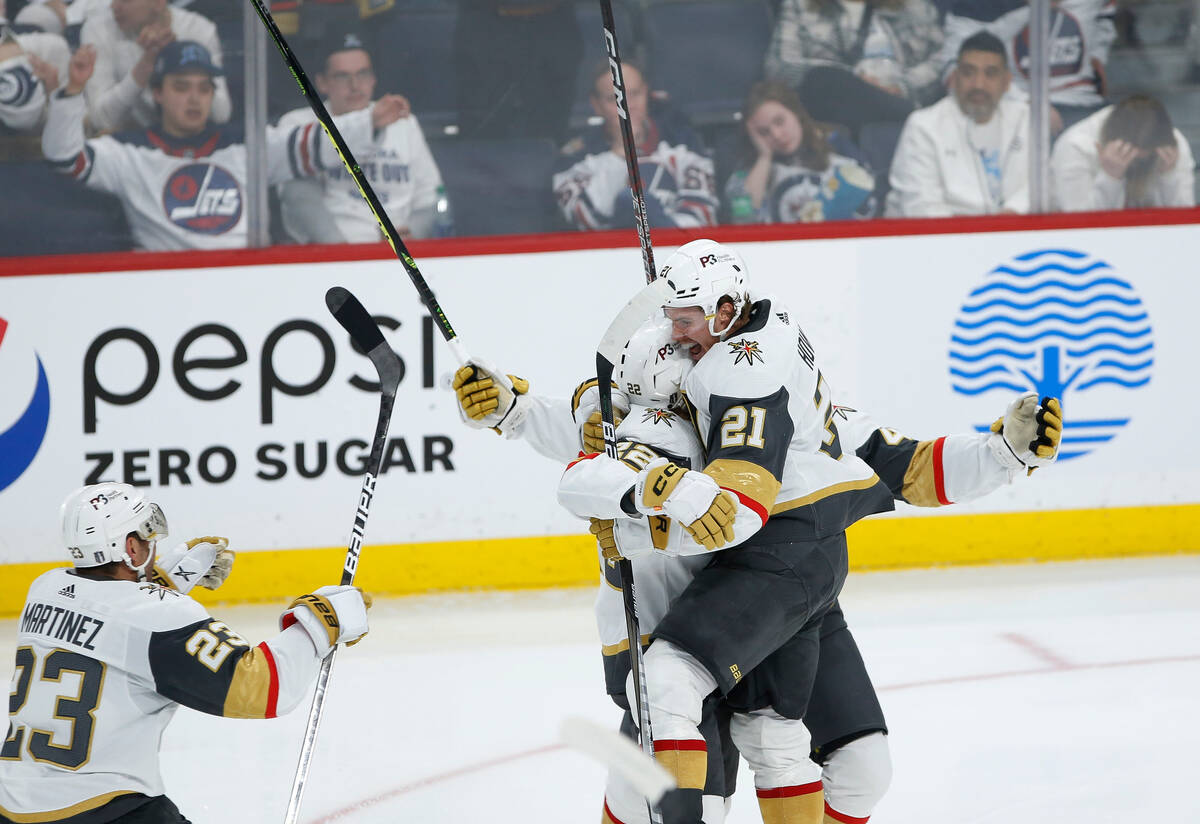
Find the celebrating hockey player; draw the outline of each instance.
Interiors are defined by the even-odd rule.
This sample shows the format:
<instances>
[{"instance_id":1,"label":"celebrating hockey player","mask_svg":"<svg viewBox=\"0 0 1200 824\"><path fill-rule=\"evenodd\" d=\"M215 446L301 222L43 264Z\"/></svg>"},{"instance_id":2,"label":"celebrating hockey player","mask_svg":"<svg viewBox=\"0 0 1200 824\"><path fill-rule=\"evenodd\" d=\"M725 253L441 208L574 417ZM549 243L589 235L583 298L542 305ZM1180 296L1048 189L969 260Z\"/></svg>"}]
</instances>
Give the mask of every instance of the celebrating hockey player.
<instances>
[{"instance_id":1,"label":"celebrating hockey player","mask_svg":"<svg viewBox=\"0 0 1200 824\"><path fill-rule=\"evenodd\" d=\"M828 425L836 434L840 422L842 443L868 462L896 499L928 507L978 497L1008 481L1021 469L1053 459L1062 427L1055 400L1039 413L1035 397L1016 400L990 436L954 436L921 443L877 427L855 410L835 407ZM820 626L820 662L804 722L812 731L813 759L824 767L825 813L830 821L866 820L887 786L890 769L883 715L852 636L835 601ZM743 680L726 701L749 713L735 725L749 761L754 766L765 820L792 813L800 805L811 807L813 782L786 784L812 766L808 761L808 734L799 725L766 707L745 701L761 693L754 685L759 676ZM617 432L627 439L631 420L641 438L649 437L649 450L621 444L624 465L604 459L577 462L563 478L564 502L579 515L613 514L611 504L589 511L587 491L597 478L609 477L608 491L622 500L636 493L636 469L644 474L656 452L674 454L672 462L680 466L698 462L702 453L670 446L679 436L678 418L669 410L635 410ZM644 630L650 630L697 560L707 563L706 549L691 532L675 527L650 532L656 552L634 558ZM552 403L496 390L488 376L463 369L456 380L464 415L474 414L484 422L519 421L502 432L511 436L531 433L531 423L545 424ZM661 361L671 341L651 342L650 355L634 353L635 335L618 371L619 385L670 393L668 375L679 374ZM622 637L620 597L603 585L596 605L606 649L606 676L612 693L613 674L628 671L628 655L608 652L619 645L607 636ZM611 551L613 536L630 529L644 533L628 542L633 549L650 547L643 524L671 522L657 514L648 521L630 520L627 509L617 516L615 526L592 524ZM635 798L631 803L619 782L609 784L607 815L626 824L644 819ZM764 748L755 745L756 735L789 742L766 761ZM664 573L664 553L682 552L684 566ZM713 821L711 804L705 803L704 821ZM1035 455L1027 444L1040 440ZM644 362L654 366L634 375ZM607 594L609 618L602 617ZM550 454L540 439L538 450ZM708 349L692 350L698 358Z\"/></svg>"},{"instance_id":2,"label":"celebrating hockey player","mask_svg":"<svg viewBox=\"0 0 1200 824\"><path fill-rule=\"evenodd\" d=\"M202 538L180 544L157 561L156 543L168 535L164 512L131 485L106 482L77 490L61 505L63 539L74 566L45 572L32 583L19 623L9 727L0 754L0 823L133 821L157 824L187 821L164 794L157 751L165 728L179 704L217 716L268 719L288 712L301 701L325 657L337 643L352 644L366 634L369 599L353 586L328 586L296 599L281 616L281 633L254 647L187 594L196 583L214 589L228 576L233 560L224 538Z\"/></svg>"}]
</instances>

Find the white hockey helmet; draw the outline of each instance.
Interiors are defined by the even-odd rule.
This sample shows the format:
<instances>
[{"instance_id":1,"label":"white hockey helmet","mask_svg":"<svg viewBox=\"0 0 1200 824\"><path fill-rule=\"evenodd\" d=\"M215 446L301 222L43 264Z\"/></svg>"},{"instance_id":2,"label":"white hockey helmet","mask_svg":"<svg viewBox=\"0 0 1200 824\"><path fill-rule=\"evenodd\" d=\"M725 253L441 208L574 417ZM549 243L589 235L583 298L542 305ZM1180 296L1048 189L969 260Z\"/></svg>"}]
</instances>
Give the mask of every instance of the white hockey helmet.
<instances>
[{"instance_id":1,"label":"white hockey helmet","mask_svg":"<svg viewBox=\"0 0 1200 824\"><path fill-rule=\"evenodd\" d=\"M614 375L618 388L628 396L631 401L643 406L672 406L677 400L681 385L693 365L684 348L671 340L672 324L668 318L659 316L649 320L638 329L624 347Z\"/></svg>"},{"instance_id":2,"label":"white hockey helmet","mask_svg":"<svg viewBox=\"0 0 1200 824\"><path fill-rule=\"evenodd\" d=\"M710 239L699 239L681 246L669 257L661 268L658 277L669 279L675 291L664 305L669 308L700 307L706 317L710 333L718 338L723 336L713 328L720 300L725 296L732 301L736 319L749 299L746 283L746 267L740 256L732 250Z\"/></svg>"},{"instance_id":3,"label":"white hockey helmet","mask_svg":"<svg viewBox=\"0 0 1200 824\"><path fill-rule=\"evenodd\" d=\"M120 561L135 571L142 571L146 564L136 568L125 553L126 537L135 532L142 540L154 542L168 535L167 523L161 508L148 500L140 490L125 483L103 483L83 487L67 497L60 508L64 544L76 568L93 567Z\"/></svg>"}]
</instances>

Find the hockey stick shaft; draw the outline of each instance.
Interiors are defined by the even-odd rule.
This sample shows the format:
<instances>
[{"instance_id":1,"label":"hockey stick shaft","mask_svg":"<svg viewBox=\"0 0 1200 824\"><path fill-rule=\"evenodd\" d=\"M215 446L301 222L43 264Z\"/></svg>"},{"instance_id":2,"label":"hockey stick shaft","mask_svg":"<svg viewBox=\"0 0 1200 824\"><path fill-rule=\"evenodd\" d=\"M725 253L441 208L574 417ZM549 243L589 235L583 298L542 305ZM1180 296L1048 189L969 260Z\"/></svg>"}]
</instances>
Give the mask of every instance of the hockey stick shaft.
<instances>
[{"instance_id":1,"label":"hockey stick shaft","mask_svg":"<svg viewBox=\"0 0 1200 824\"><path fill-rule=\"evenodd\" d=\"M650 230L640 173L637 149L631 122L621 60L617 40L611 0L600 0L602 21L613 89L620 121L630 187L647 283L655 280L656 272L650 234Z\"/></svg>"},{"instance_id":2,"label":"hockey stick shaft","mask_svg":"<svg viewBox=\"0 0 1200 824\"><path fill-rule=\"evenodd\" d=\"M413 284L422 302L427 308L459 363L465 364L468 358L452 326L377 196L346 142L267 8L264 0L250 0L312 110L336 149L340 157Z\"/></svg>"},{"instance_id":3,"label":"hockey stick shaft","mask_svg":"<svg viewBox=\"0 0 1200 824\"><path fill-rule=\"evenodd\" d=\"M599 396L606 455L615 459L617 455L611 388L611 381L615 366L626 343L651 313L661 305L671 291L670 283L664 279L651 281L623 307L607 329L597 351L596 362ZM644 753L650 758L654 757L653 738L639 622L637 612L635 584L631 561L623 558L618 562L618 572L620 576L631 668L635 693L633 697L638 721L640 742ZM647 798L647 807L651 824L661 824L662 818L654 802Z\"/></svg>"},{"instance_id":4,"label":"hockey stick shaft","mask_svg":"<svg viewBox=\"0 0 1200 824\"><path fill-rule=\"evenodd\" d=\"M353 584L362 548L366 525L375 492L376 480L380 471L402 368L399 358L387 343L377 325L359 301L348 291L340 287L333 287L326 293L327 306L352 339L371 359L378 373L381 390L380 407L373 441L361 487L340 581L343 586ZM330 675L337 650L336 645L322 663L318 678L285 817L286 824L296 824L320 724Z\"/></svg>"}]
</instances>

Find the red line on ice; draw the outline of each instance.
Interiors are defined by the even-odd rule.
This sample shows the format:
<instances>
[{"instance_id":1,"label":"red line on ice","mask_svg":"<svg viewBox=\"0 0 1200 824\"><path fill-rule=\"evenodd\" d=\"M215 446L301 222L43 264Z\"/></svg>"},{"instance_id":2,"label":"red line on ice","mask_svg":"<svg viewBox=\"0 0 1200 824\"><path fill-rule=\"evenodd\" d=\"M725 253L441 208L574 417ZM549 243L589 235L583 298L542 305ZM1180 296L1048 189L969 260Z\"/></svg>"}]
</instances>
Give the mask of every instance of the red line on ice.
<instances>
[{"instance_id":1,"label":"red line on ice","mask_svg":"<svg viewBox=\"0 0 1200 824\"><path fill-rule=\"evenodd\" d=\"M1058 674L1065 672L1200 661L1200 655L1175 656L1084 664L1071 664L1038 647L1020 635L1010 634L1004 636L1023 646L1038 650L1053 663L1051 667L974 675L955 676L882 686L877 689L882 692L1027 676ZM456 778L531 757L535 757L563 749L562 744L552 744L491 759L420 779L349 805L310 822L310 824L326 824L346 817L363 809L374 806L399 796Z\"/></svg>"}]
</instances>

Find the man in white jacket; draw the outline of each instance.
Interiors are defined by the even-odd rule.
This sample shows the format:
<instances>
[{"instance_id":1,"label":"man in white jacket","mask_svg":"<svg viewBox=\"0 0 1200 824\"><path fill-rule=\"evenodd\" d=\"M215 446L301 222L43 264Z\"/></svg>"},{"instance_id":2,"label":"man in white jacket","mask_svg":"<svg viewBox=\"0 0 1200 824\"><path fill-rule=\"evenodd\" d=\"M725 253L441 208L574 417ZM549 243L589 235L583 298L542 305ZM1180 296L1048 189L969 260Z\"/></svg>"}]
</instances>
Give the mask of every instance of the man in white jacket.
<instances>
[{"instance_id":1,"label":"man in white jacket","mask_svg":"<svg viewBox=\"0 0 1200 824\"><path fill-rule=\"evenodd\" d=\"M989 32L979 32L963 42L951 80L951 94L936 104L912 113L903 128L892 165L886 211L888 217L929 217L1028 212L1029 144L1029 104L1004 97L1012 78L1003 43Z\"/></svg>"},{"instance_id":2,"label":"man in white jacket","mask_svg":"<svg viewBox=\"0 0 1200 824\"><path fill-rule=\"evenodd\" d=\"M1155 98L1145 95L1134 95L1116 105L1102 109L1065 131L1056 143L1050 159L1052 206L1059 211L1080 211L1159 207L1190 207L1195 205L1193 154L1184 135L1174 127L1164 106Z\"/></svg>"}]
</instances>

